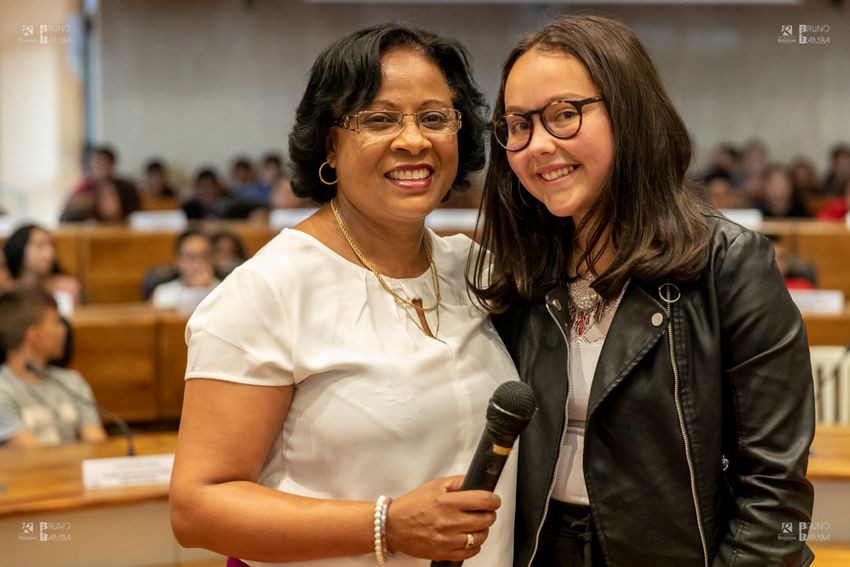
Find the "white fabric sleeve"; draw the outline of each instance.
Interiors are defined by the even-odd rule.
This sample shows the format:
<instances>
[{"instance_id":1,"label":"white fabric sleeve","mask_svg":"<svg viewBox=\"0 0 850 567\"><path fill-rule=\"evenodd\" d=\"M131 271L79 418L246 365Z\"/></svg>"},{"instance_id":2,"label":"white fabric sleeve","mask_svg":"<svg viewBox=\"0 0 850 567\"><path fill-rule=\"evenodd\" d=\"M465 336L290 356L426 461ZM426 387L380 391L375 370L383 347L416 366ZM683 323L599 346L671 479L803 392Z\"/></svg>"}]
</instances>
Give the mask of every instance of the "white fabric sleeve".
<instances>
[{"instance_id":1,"label":"white fabric sleeve","mask_svg":"<svg viewBox=\"0 0 850 567\"><path fill-rule=\"evenodd\" d=\"M186 378L209 378L254 385L279 386L293 384L292 331L284 308L283 289L279 289L260 272L243 267L238 268L201 303L188 321L186 332L188 355Z\"/></svg>"}]
</instances>

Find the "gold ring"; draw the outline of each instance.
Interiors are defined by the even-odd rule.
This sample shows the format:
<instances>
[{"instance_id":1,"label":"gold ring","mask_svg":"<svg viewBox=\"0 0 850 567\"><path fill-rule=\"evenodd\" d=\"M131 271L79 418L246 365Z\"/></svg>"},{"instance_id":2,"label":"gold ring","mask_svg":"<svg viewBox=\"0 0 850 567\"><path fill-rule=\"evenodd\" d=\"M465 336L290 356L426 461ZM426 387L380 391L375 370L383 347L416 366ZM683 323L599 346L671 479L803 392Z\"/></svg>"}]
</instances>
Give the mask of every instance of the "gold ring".
<instances>
[{"instance_id":1,"label":"gold ring","mask_svg":"<svg viewBox=\"0 0 850 567\"><path fill-rule=\"evenodd\" d=\"M471 533L467 533L466 535L467 539L465 547L465 549L469 549L474 547L475 545L475 539L473 534Z\"/></svg>"}]
</instances>

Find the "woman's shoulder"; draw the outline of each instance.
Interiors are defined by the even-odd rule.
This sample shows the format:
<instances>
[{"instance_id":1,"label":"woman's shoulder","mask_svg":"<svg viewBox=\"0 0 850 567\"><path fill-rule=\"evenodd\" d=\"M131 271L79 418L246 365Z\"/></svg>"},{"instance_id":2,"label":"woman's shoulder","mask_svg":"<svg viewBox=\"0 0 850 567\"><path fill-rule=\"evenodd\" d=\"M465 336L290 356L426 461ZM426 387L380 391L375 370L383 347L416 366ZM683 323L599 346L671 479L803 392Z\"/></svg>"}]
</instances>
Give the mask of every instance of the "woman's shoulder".
<instances>
[{"instance_id":1,"label":"woman's shoulder","mask_svg":"<svg viewBox=\"0 0 850 567\"><path fill-rule=\"evenodd\" d=\"M445 236L440 236L432 231L432 245L435 259L438 263L438 269L443 272L466 277L467 265L471 253L476 255L480 247L475 241L465 234L461 233Z\"/></svg>"}]
</instances>

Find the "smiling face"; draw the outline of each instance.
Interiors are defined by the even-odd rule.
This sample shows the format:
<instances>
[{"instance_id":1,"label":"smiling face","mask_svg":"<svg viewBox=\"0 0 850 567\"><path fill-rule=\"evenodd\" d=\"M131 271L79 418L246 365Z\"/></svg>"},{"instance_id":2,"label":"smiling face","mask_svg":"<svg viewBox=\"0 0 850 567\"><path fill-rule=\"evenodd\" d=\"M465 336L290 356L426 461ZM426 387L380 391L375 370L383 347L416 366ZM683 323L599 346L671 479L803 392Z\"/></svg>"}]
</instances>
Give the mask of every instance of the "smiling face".
<instances>
[{"instance_id":1,"label":"smiling face","mask_svg":"<svg viewBox=\"0 0 850 567\"><path fill-rule=\"evenodd\" d=\"M554 137L542 126L539 115L533 117L533 133L528 147L520 151L507 153L508 162L524 187L555 216L572 217L579 224L599 196L607 182L614 158L615 145L609 116L604 102L586 105L582 110L583 117L580 131L573 138L562 140ZM504 91L505 112L521 113L540 108L555 100L580 100L601 95L585 68L575 57L562 53L545 52L533 49L518 58L507 78Z\"/></svg>"},{"instance_id":2,"label":"smiling face","mask_svg":"<svg viewBox=\"0 0 850 567\"><path fill-rule=\"evenodd\" d=\"M359 133L341 128L333 128L329 139L328 162L336 169L338 194L341 203L351 205L373 221L423 221L425 216L436 208L453 183L458 169L458 147L456 134L435 134L423 135L412 116L405 116L402 129L394 134L377 136L364 132ZM446 79L438 66L419 52L408 49L393 49L382 56L382 81L374 101L362 110L396 110L407 114L432 109L453 108L452 95Z\"/></svg>"}]
</instances>

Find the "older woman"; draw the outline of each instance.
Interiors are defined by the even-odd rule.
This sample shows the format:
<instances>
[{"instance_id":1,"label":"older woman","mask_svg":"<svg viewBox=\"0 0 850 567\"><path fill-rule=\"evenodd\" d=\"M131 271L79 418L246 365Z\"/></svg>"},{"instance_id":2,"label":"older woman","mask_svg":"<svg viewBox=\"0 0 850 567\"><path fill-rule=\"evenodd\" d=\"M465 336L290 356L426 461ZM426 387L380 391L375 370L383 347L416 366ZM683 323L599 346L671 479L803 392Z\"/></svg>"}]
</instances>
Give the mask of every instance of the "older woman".
<instances>
[{"instance_id":1,"label":"older woman","mask_svg":"<svg viewBox=\"0 0 850 567\"><path fill-rule=\"evenodd\" d=\"M497 326L542 406L524 436L520 452L517 497L516 565L540 567L598 565L693 567L715 565L808 565L812 555L803 542L812 511L812 488L804 473L814 429L813 389L805 327L774 264L770 242L701 206L683 180L691 155L688 134L641 43L625 25L607 18L583 16L559 19L519 43L506 59L493 127L494 141L484 195L483 245L494 258L479 256L479 297L497 311L505 311ZM794 526L791 536L777 533L781 525Z\"/></svg>"},{"instance_id":2,"label":"older woman","mask_svg":"<svg viewBox=\"0 0 850 567\"><path fill-rule=\"evenodd\" d=\"M172 483L172 523L180 543L211 549L250 561L338 567L382 563L390 552L397 566L428 566L428 559L470 560L469 566L511 566L515 465L509 460L498 494L458 490L465 471L483 427L486 401L499 383L516 378L516 371L485 314L472 305L465 286L467 256L472 242L462 235L442 239L424 227L425 218L453 188L466 186L468 174L484 166L482 99L471 78L464 49L456 43L423 31L385 24L349 35L327 48L315 62L290 141L295 193L323 203L316 215L283 232L231 274L195 312L188 325L189 358L184 408Z\"/></svg>"}]
</instances>

